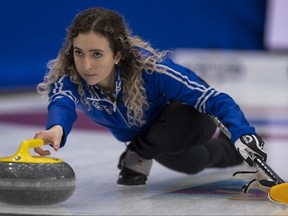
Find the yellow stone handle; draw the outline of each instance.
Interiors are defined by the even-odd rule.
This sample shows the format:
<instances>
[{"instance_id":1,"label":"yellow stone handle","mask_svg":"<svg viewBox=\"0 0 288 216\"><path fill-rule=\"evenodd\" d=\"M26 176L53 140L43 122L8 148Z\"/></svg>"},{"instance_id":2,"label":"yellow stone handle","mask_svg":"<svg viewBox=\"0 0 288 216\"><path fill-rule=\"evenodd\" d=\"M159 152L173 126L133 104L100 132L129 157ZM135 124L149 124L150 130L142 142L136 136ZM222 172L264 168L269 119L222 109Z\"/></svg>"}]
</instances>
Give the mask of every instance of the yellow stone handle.
<instances>
[{"instance_id":1,"label":"yellow stone handle","mask_svg":"<svg viewBox=\"0 0 288 216\"><path fill-rule=\"evenodd\" d=\"M40 147L44 145L44 141L41 139L32 139L30 140L26 140L22 141L22 142L16 153L12 156L8 157L0 158L0 162L9 162L28 163L58 163L63 162L61 159L49 157L35 156L31 156L29 149L32 148Z\"/></svg>"},{"instance_id":2,"label":"yellow stone handle","mask_svg":"<svg viewBox=\"0 0 288 216\"><path fill-rule=\"evenodd\" d=\"M29 148L33 148L40 147L44 145L44 140L42 139L32 139L30 140L24 140L21 144L21 146L27 146Z\"/></svg>"},{"instance_id":3,"label":"yellow stone handle","mask_svg":"<svg viewBox=\"0 0 288 216\"><path fill-rule=\"evenodd\" d=\"M44 141L41 139L33 139L29 140L24 140L21 144L16 153L16 155L27 156L31 156L29 150L31 148L33 148L40 147L44 145Z\"/></svg>"}]
</instances>

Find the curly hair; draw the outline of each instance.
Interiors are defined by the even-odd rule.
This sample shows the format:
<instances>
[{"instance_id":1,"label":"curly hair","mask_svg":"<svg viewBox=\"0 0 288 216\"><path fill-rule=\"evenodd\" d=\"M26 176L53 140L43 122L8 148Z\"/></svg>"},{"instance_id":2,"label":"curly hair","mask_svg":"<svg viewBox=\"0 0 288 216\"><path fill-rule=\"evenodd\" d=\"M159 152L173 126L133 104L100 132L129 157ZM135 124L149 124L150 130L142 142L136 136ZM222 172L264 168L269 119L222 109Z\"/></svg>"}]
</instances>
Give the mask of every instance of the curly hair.
<instances>
[{"instance_id":1,"label":"curly hair","mask_svg":"<svg viewBox=\"0 0 288 216\"><path fill-rule=\"evenodd\" d=\"M157 66L157 62L161 61L167 53L169 51L159 51L151 47L149 43L144 41L139 37L135 36L131 36L128 28L123 17L114 11L101 8L92 8L83 11L75 17L71 25L67 30L67 34L62 48L59 52L57 58L48 62L48 72L45 76L43 82L38 84L38 92L41 94L48 94L51 88L51 85L59 78L64 75L68 75L73 83L77 85L79 95L81 102L87 106L87 110L91 108L90 102L86 99L84 89L79 75L76 69L73 56L73 39L81 33L95 32L100 34L107 38L114 55L119 51L121 54L121 59L119 63L121 71L121 80L123 87L123 100L127 110L128 121L131 126L142 126L146 123L144 112L149 106L142 78L142 74L143 70L150 72L161 71ZM138 48L143 48L151 53L151 55L144 55Z\"/></svg>"}]
</instances>

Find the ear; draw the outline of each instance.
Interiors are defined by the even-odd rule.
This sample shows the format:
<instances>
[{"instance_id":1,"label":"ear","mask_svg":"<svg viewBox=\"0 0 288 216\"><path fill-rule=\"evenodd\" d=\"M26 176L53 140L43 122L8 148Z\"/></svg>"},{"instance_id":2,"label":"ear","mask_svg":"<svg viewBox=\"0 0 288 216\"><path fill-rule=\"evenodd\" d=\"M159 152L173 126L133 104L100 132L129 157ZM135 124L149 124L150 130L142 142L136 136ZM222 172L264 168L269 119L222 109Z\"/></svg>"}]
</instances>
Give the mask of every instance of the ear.
<instances>
[{"instance_id":1,"label":"ear","mask_svg":"<svg viewBox=\"0 0 288 216\"><path fill-rule=\"evenodd\" d=\"M120 52L121 51L117 51L117 52L114 58L115 62L115 64L118 64L120 61L122 56Z\"/></svg>"}]
</instances>

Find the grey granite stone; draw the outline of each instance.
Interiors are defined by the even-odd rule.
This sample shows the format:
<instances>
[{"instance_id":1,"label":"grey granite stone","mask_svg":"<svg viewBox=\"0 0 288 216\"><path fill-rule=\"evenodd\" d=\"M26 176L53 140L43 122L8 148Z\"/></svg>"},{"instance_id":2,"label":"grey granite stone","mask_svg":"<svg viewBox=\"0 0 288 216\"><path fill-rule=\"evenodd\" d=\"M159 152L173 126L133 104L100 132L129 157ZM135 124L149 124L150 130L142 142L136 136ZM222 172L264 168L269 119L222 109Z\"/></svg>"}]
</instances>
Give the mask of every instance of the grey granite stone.
<instances>
[{"instance_id":1,"label":"grey granite stone","mask_svg":"<svg viewBox=\"0 0 288 216\"><path fill-rule=\"evenodd\" d=\"M64 162L58 163L45 163L41 164L31 163L10 163L0 162L0 201L4 203L23 205L46 205L55 204L67 200L73 193L75 189L75 174L71 166Z\"/></svg>"}]
</instances>

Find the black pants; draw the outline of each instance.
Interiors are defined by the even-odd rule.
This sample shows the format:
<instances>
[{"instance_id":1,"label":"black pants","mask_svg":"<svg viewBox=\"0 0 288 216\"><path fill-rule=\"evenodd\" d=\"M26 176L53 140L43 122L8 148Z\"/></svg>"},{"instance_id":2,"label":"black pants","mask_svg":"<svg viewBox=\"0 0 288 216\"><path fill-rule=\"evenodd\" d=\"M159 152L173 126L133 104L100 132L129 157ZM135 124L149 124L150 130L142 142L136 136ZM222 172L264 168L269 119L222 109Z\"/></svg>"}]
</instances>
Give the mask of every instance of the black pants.
<instances>
[{"instance_id":1,"label":"black pants","mask_svg":"<svg viewBox=\"0 0 288 216\"><path fill-rule=\"evenodd\" d=\"M238 164L243 161L238 152L236 152L234 145L222 134L216 139L212 137L216 130L216 126L211 118L206 114L201 113L187 105L185 105L175 102L167 106L167 107L162 113L158 120L150 129L148 133L137 136L133 139L128 148L136 152L147 159L154 159L163 165L169 168L177 171L191 174L196 173L208 167L224 167Z\"/></svg>"}]
</instances>

